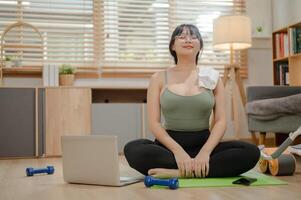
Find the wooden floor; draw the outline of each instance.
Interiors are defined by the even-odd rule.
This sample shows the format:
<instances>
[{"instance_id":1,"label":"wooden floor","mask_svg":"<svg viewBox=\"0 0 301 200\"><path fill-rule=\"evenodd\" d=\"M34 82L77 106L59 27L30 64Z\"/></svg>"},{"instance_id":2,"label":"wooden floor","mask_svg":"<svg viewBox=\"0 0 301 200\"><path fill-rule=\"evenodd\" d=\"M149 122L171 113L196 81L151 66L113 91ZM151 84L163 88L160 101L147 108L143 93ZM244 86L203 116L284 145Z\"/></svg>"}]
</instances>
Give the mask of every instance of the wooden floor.
<instances>
[{"instance_id":1,"label":"wooden floor","mask_svg":"<svg viewBox=\"0 0 301 200\"><path fill-rule=\"evenodd\" d=\"M143 183L138 183L123 187L109 187L88 185L72 184L68 184L63 181L62 173L61 158L24 159L10 160L0 160L0 200L46 200L51 199L60 200L64 199L79 200L113 199L128 200L139 200L170 199L174 200L205 199L212 199L217 200L221 199L242 200L301 200L301 160L299 156L298 161L296 174L294 176L280 177L279 178L288 182L288 185L278 186L265 186L216 188L181 188L177 190L161 189L149 189L145 188ZM52 175L39 175L32 177L25 177L25 171L26 167L43 167L47 165L54 165L56 172ZM120 157L122 165L122 171L130 172L124 157Z\"/></svg>"}]
</instances>

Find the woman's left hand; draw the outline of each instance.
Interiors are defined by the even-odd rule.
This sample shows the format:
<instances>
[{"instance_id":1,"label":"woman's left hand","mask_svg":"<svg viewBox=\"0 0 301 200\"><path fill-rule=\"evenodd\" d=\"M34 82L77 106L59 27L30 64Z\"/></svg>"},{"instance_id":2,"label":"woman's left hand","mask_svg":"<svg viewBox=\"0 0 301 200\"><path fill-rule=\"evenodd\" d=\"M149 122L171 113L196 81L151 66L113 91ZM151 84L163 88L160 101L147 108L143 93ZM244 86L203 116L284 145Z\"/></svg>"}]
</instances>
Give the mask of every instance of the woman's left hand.
<instances>
[{"instance_id":1,"label":"woman's left hand","mask_svg":"<svg viewBox=\"0 0 301 200\"><path fill-rule=\"evenodd\" d=\"M208 175L209 171L209 165L210 153L202 150L200 150L200 151L194 159L194 165L193 169L194 169L195 176L200 178L204 178Z\"/></svg>"}]
</instances>

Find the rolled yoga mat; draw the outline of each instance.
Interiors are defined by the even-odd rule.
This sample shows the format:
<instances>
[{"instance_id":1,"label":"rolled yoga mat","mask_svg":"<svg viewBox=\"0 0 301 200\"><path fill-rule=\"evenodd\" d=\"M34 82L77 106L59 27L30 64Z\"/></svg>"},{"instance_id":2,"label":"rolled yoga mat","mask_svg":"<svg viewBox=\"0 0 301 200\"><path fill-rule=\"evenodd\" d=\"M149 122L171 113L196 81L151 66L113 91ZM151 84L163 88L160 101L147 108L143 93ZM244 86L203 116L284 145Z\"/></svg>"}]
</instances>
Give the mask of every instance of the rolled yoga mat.
<instances>
[{"instance_id":1,"label":"rolled yoga mat","mask_svg":"<svg viewBox=\"0 0 301 200\"><path fill-rule=\"evenodd\" d=\"M289 151L285 150L283 154L281 155L276 159L267 161L262 159L259 162L259 168L262 173L269 173L273 175L274 176L278 176L293 175L295 171L296 166L296 162L295 158ZM264 151L266 154L270 155L277 149L275 148L265 148Z\"/></svg>"},{"instance_id":2,"label":"rolled yoga mat","mask_svg":"<svg viewBox=\"0 0 301 200\"><path fill-rule=\"evenodd\" d=\"M293 175L295 171L296 166L296 162L295 157L291 154L285 154L281 155L276 159L269 161L269 169L270 173L274 176L284 176Z\"/></svg>"},{"instance_id":3,"label":"rolled yoga mat","mask_svg":"<svg viewBox=\"0 0 301 200\"><path fill-rule=\"evenodd\" d=\"M277 185L285 185L288 183L286 182L278 179L274 177L263 174L254 170L250 170L250 171L245 173L240 176L236 177L218 178L199 178L187 179L179 178L179 188L183 188L204 187L249 187L249 186L245 186L234 184L232 182L240 178L245 177L251 178L255 178L258 180L253 183L250 186L256 186ZM158 186L154 186L152 188L158 188L162 189L167 187Z\"/></svg>"}]
</instances>

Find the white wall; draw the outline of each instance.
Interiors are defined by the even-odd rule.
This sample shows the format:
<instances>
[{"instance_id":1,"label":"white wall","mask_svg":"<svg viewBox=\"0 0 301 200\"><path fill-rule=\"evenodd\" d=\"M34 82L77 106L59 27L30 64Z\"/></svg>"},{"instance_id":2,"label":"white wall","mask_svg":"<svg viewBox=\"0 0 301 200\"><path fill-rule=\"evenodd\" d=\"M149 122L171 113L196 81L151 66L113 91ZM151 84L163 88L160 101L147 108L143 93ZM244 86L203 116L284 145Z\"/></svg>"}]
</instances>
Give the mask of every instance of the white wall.
<instances>
[{"instance_id":1,"label":"white wall","mask_svg":"<svg viewBox=\"0 0 301 200\"><path fill-rule=\"evenodd\" d=\"M273 85L273 80L272 59L272 47L271 39L269 38L262 38L264 39L257 38L253 38L252 45L252 46L248 51L248 79L244 80L245 87L249 86L262 85Z\"/></svg>"},{"instance_id":2,"label":"white wall","mask_svg":"<svg viewBox=\"0 0 301 200\"><path fill-rule=\"evenodd\" d=\"M299 0L293 0L289 1L291 2L291 11L292 15L291 19L290 23L291 22L290 24L298 23L301 22L301 1Z\"/></svg>"},{"instance_id":3,"label":"white wall","mask_svg":"<svg viewBox=\"0 0 301 200\"><path fill-rule=\"evenodd\" d=\"M301 22L301 11L300 13L301 5L301 1L299 0L272 0L272 6L273 26L273 30L277 30L292 24L296 23Z\"/></svg>"},{"instance_id":4,"label":"white wall","mask_svg":"<svg viewBox=\"0 0 301 200\"><path fill-rule=\"evenodd\" d=\"M272 15L271 0L246 0L246 15L248 15L251 19L252 28L251 26L252 34L252 36L255 37L267 38L271 37L272 27L271 20L272 22ZM260 26L261 28L262 26L262 30L263 31L259 32L255 29Z\"/></svg>"},{"instance_id":5,"label":"white wall","mask_svg":"<svg viewBox=\"0 0 301 200\"><path fill-rule=\"evenodd\" d=\"M272 66L272 44L271 40L272 30L272 5L271 0L246 0L246 14L251 18L252 30L252 47L248 51L248 79L244 80L245 87L249 86L258 85L273 85ZM261 32L256 31L256 27L262 26L263 31Z\"/></svg>"},{"instance_id":6,"label":"white wall","mask_svg":"<svg viewBox=\"0 0 301 200\"><path fill-rule=\"evenodd\" d=\"M294 0L272 0L272 7L273 25L273 30L277 30L282 28L290 24L292 13L290 1L291 2Z\"/></svg>"}]
</instances>

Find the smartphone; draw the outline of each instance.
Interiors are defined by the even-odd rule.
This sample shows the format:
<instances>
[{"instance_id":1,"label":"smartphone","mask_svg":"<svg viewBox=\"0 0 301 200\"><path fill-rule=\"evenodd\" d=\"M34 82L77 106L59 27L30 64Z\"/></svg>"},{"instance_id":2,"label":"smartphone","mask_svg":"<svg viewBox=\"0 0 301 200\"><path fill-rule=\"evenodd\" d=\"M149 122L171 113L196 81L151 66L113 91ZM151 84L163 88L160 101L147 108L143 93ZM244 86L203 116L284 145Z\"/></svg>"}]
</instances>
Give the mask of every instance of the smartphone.
<instances>
[{"instance_id":1,"label":"smartphone","mask_svg":"<svg viewBox=\"0 0 301 200\"><path fill-rule=\"evenodd\" d=\"M240 178L232 182L234 184L236 184L248 186L252 184L254 182L258 180L255 178L243 177L241 178Z\"/></svg>"}]
</instances>

